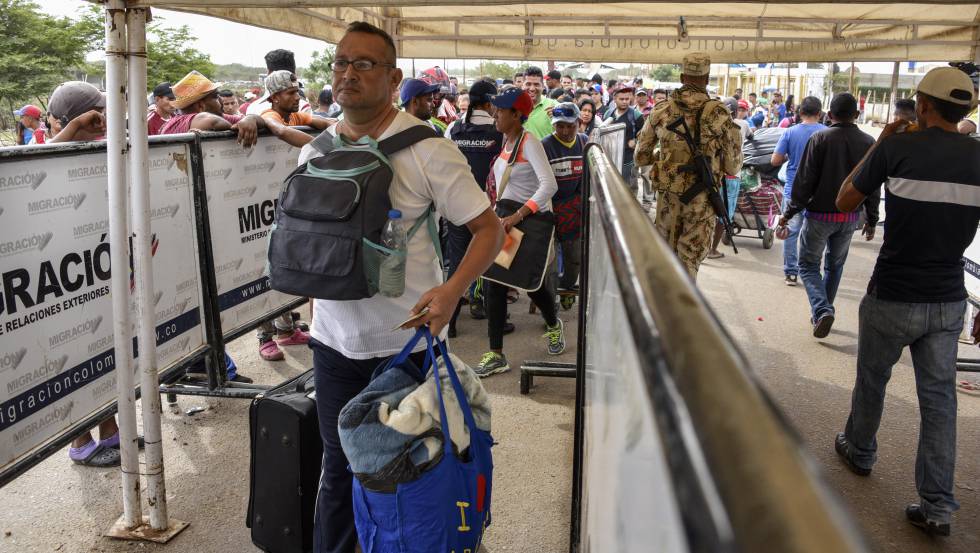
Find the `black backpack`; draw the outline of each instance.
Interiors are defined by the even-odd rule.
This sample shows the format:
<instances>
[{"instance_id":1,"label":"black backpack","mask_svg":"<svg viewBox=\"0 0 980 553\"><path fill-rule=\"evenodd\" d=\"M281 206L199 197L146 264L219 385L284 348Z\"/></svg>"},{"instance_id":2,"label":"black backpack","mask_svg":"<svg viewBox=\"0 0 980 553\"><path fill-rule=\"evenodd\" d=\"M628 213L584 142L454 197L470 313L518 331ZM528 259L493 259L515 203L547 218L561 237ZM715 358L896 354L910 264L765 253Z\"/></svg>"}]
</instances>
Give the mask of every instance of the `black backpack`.
<instances>
[{"instance_id":1,"label":"black backpack","mask_svg":"<svg viewBox=\"0 0 980 553\"><path fill-rule=\"evenodd\" d=\"M440 137L433 129L427 126L415 125L378 143L367 136L353 143L339 135L335 137L325 131L310 144L323 155L300 166L286 178L275 209L275 221L270 234L268 253L270 285L272 289L288 294L330 300L357 300L372 297L378 292L380 265L387 256L394 254L380 245L382 231L392 207L388 192L394 175L388 157L425 139ZM409 229L409 239L426 223L439 253L432 208Z\"/></svg>"}]
</instances>

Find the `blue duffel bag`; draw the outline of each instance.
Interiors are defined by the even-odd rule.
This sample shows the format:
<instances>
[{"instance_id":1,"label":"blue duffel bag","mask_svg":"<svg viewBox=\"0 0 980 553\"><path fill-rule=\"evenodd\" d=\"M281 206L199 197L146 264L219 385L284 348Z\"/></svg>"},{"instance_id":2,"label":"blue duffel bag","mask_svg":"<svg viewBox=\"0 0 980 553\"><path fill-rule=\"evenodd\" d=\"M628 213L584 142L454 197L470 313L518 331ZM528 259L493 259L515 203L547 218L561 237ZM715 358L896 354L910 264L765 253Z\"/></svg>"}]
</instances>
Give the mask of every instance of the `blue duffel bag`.
<instances>
[{"instance_id":1,"label":"blue duffel bag","mask_svg":"<svg viewBox=\"0 0 980 553\"><path fill-rule=\"evenodd\" d=\"M445 342L433 338L427 327L422 327L408 344L381 372L404 367L407 373L418 371L408 358L420 338L426 339L427 351L421 374L427 374L430 365L437 383L441 381L436 349L442 358L469 433L469 446L460 458L454 451L450 434L442 385L435 386L438 398L443 451L440 459L413 481L397 484L393 492L366 489L356 477L353 482L353 500L355 520L360 545L364 553L476 553L479 549L484 529L490 522L490 506L492 483L491 435L477 426L465 392L454 367Z\"/></svg>"}]
</instances>

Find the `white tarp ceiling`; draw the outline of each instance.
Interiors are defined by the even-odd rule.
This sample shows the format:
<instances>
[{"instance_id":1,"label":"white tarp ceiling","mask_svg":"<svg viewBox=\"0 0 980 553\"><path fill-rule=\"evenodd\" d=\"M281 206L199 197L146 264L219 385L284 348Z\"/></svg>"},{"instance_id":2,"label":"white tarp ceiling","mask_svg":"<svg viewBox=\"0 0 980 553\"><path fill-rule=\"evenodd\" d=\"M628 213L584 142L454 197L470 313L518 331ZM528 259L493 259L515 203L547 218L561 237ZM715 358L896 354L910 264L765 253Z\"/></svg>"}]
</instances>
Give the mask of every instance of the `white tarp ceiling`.
<instances>
[{"instance_id":1,"label":"white tarp ceiling","mask_svg":"<svg viewBox=\"0 0 980 553\"><path fill-rule=\"evenodd\" d=\"M956 1L874 3L860 0L820 2L785 1L781 2L573 2L553 0L520 4L491 0L320 0L130 0L131 6L153 6L207 15L332 42L338 41L348 23L363 19L386 29L396 40L401 58L529 59L653 63L676 63L689 51L707 51L714 62L845 61L932 61L977 60L980 37L980 3ZM686 23L687 39L680 38L680 17Z\"/></svg>"}]
</instances>

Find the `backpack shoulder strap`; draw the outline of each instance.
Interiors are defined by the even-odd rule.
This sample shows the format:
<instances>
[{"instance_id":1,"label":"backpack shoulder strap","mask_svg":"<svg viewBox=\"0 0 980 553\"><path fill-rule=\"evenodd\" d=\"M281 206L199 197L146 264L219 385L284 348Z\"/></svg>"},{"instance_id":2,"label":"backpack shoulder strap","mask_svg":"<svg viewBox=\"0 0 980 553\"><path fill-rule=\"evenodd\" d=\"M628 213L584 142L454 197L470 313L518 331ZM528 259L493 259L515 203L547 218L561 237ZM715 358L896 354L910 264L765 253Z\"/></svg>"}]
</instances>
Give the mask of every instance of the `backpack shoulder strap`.
<instances>
[{"instance_id":1,"label":"backpack shoulder strap","mask_svg":"<svg viewBox=\"0 0 980 553\"><path fill-rule=\"evenodd\" d=\"M332 151L335 147L335 141L334 143L335 136L330 133L328 129L325 129L309 144L318 152L325 155Z\"/></svg>"},{"instance_id":2,"label":"backpack shoulder strap","mask_svg":"<svg viewBox=\"0 0 980 553\"><path fill-rule=\"evenodd\" d=\"M387 157L398 151L411 146L426 139L433 138L437 138L441 136L432 128L426 125L413 125L413 126L379 142L378 147L379 151Z\"/></svg>"},{"instance_id":3,"label":"backpack shoulder strap","mask_svg":"<svg viewBox=\"0 0 980 553\"><path fill-rule=\"evenodd\" d=\"M424 224L427 228L428 233L432 242L441 266L443 266L444 261L438 227L436 220L436 213L435 206L433 203L423 215L419 217L406 234L409 241L415 235Z\"/></svg>"}]
</instances>

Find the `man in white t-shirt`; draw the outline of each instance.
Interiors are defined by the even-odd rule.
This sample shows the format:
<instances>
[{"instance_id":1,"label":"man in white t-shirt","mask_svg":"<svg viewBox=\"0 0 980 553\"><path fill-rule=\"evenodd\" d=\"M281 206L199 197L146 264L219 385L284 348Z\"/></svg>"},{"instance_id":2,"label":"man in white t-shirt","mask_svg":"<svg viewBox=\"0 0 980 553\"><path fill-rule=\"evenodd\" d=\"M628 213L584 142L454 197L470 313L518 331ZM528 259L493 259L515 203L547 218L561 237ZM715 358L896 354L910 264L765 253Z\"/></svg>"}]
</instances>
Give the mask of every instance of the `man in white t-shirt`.
<instances>
[{"instance_id":1,"label":"man in white t-shirt","mask_svg":"<svg viewBox=\"0 0 980 553\"><path fill-rule=\"evenodd\" d=\"M398 299L379 295L358 301L315 300L310 346L313 352L317 407L324 454L315 517L314 551L318 553L351 553L356 541L352 502L352 477L338 437L338 416L341 408L367 385L376 367L401 350L414 333L414 328L392 332L391 328L428 306L429 312L409 326L429 325L433 333L445 337L444 329L465 289L491 265L503 242L503 230L484 193L475 182L466 159L451 141L441 137L423 140L390 156L394 177L389 190L392 207L401 211L408 224L426 215L433 204L438 214L455 225L468 227L474 238L455 273L445 282L430 233L418 231L408 244L405 291ZM326 131L354 140L367 136L380 141L412 126L426 123L392 106L391 98L403 77L397 66L394 43L387 33L365 22L351 23L337 48L333 69L333 90L346 118ZM300 164L319 155L307 144L300 154ZM422 364L424 344L417 348L413 361Z\"/></svg>"}]
</instances>

